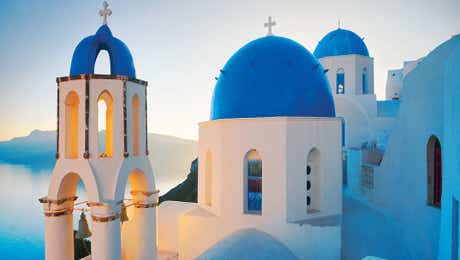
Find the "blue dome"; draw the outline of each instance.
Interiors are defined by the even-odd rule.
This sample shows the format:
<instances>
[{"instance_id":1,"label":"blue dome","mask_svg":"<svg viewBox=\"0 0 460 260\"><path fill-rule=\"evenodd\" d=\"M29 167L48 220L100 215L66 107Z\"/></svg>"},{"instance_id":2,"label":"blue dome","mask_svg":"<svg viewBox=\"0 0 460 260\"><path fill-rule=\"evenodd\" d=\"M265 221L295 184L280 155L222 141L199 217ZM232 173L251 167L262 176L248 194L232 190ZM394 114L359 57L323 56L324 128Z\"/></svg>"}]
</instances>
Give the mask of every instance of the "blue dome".
<instances>
[{"instance_id":1,"label":"blue dome","mask_svg":"<svg viewBox=\"0 0 460 260\"><path fill-rule=\"evenodd\" d=\"M136 75L132 56L127 46L120 40L114 37L113 36L111 31L107 25L102 25L94 35L84 38L77 46L73 54L70 72L70 76L74 76L82 74L94 74L94 69L96 58L101 50L105 50L109 53L111 70L111 75L123 75L134 79Z\"/></svg>"},{"instance_id":2,"label":"blue dome","mask_svg":"<svg viewBox=\"0 0 460 260\"><path fill-rule=\"evenodd\" d=\"M319 59L324 57L354 54L366 56L370 56L367 47L362 38L353 32L348 30L340 29L332 31L325 36L321 40L318 44L314 52L315 57Z\"/></svg>"},{"instance_id":3,"label":"blue dome","mask_svg":"<svg viewBox=\"0 0 460 260\"><path fill-rule=\"evenodd\" d=\"M306 49L296 42L286 38L274 36L267 36L255 40L247 44L235 53L226 64L221 72L214 90L211 112L211 120L231 118L275 117L279 116L288 117L335 117L334 103L330 88L322 67L318 60Z\"/></svg>"}]
</instances>

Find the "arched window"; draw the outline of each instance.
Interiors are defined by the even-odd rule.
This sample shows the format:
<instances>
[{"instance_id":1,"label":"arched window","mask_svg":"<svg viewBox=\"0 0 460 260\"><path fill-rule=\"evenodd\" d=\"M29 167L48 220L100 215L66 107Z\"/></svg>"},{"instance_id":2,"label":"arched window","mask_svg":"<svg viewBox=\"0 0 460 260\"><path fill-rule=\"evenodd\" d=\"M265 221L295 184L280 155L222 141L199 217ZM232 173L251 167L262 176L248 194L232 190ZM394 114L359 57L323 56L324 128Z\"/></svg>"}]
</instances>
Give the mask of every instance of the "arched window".
<instances>
[{"instance_id":1,"label":"arched window","mask_svg":"<svg viewBox=\"0 0 460 260\"><path fill-rule=\"evenodd\" d=\"M343 68L339 68L336 73L336 94L344 94L345 92L345 77L344 70Z\"/></svg>"},{"instance_id":2,"label":"arched window","mask_svg":"<svg viewBox=\"0 0 460 260\"><path fill-rule=\"evenodd\" d=\"M367 68L364 68L362 74L362 94L368 94L369 90L368 89L368 81Z\"/></svg>"},{"instance_id":3,"label":"arched window","mask_svg":"<svg viewBox=\"0 0 460 260\"><path fill-rule=\"evenodd\" d=\"M135 156L139 156L140 146L140 100L138 95L137 94L133 96L132 101L132 143L133 155Z\"/></svg>"},{"instance_id":4,"label":"arched window","mask_svg":"<svg viewBox=\"0 0 460 260\"><path fill-rule=\"evenodd\" d=\"M442 157L441 146L439 140L436 136L431 136L427 144L427 204L438 208L441 206L442 190Z\"/></svg>"},{"instance_id":5,"label":"arched window","mask_svg":"<svg viewBox=\"0 0 460 260\"><path fill-rule=\"evenodd\" d=\"M246 155L244 161L244 177L245 175L244 191L245 213L250 214L261 214L262 210L262 160L257 150L250 150Z\"/></svg>"},{"instance_id":6,"label":"arched window","mask_svg":"<svg viewBox=\"0 0 460 260\"><path fill-rule=\"evenodd\" d=\"M79 116L79 98L77 92L72 91L67 94L65 101L65 157L71 159L78 158L78 144L79 138L78 134L79 122L78 124Z\"/></svg>"},{"instance_id":7,"label":"arched window","mask_svg":"<svg viewBox=\"0 0 460 260\"><path fill-rule=\"evenodd\" d=\"M208 150L206 154L206 158L205 179L205 201L206 205L211 206L212 204L212 155L210 150Z\"/></svg>"},{"instance_id":8,"label":"arched window","mask_svg":"<svg viewBox=\"0 0 460 260\"><path fill-rule=\"evenodd\" d=\"M106 157L112 157L113 147L113 99L111 95L108 91L104 91L99 95L98 100L98 147L99 157L103 158Z\"/></svg>"},{"instance_id":9,"label":"arched window","mask_svg":"<svg viewBox=\"0 0 460 260\"><path fill-rule=\"evenodd\" d=\"M322 186L321 175L320 158L320 154L318 149L314 148L309 153L307 158L306 171L306 186L305 190L306 194L305 199L306 197L306 209L307 213L314 213L320 211L321 207L321 199L322 201L321 192Z\"/></svg>"}]
</instances>

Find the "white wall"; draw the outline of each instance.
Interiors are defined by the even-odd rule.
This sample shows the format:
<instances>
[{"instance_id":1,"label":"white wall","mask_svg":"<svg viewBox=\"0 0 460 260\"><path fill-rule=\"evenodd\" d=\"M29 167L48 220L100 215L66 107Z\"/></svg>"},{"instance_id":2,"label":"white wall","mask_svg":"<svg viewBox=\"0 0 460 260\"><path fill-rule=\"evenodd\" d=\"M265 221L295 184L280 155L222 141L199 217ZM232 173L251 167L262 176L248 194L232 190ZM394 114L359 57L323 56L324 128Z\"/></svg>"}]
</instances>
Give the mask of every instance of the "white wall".
<instances>
[{"instance_id":1,"label":"white wall","mask_svg":"<svg viewBox=\"0 0 460 260\"><path fill-rule=\"evenodd\" d=\"M342 210L341 197L342 170L341 161L341 122L339 118L279 118L227 119L204 122L200 124L198 193L199 205L196 209L188 212L180 218L179 239L179 259L193 259L216 242L238 229L250 227L255 227L272 235L283 243L300 258L311 257L325 259L340 259L340 224L322 227L307 225L291 224L287 221L290 215L298 218L289 220L301 220L308 219L305 200L294 200L300 194L305 194L305 178L306 158L311 148L316 147L321 151L323 174L323 200L322 211L313 217L319 218L332 215L340 215ZM263 194L261 215L244 214L244 157L250 149L257 149L262 159L263 176L262 187ZM209 148L212 152L213 182L213 198L211 207L207 206L204 201L206 153ZM303 216L299 217L296 208L301 209ZM296 183L302 183L298 188Z\"/></svg>"},{"instance_id":2,"label":"white wall","mask_svg":"<svg viewBox=\"0 0 460 260\"><path fill-rule=\"evenodd\" d=\"M443 154L443 173L449 170L444 168L445 158L453 155L446 154L445 126L449 128L444 121L444 104L447 99L451 102L453 97L449 95L446 99L445 90L454 86L447 83L444 62L455 46L459 46L459 38L444 43L426 57L404 80L404 98L401 104L395 127L390 137L381 165L375 171L375 193L377 205L383 207L390 217L396 221L403 228L402 239L406 244L412 259L435 259L438 252L438 245L441 210L427 205L427 178L426 145L431 135L437 136L440 141ZM445 201L445 195L443 187L443 198L442 211L444 211ZM446 184L446 180L443 176L443 186ZM443 242L447 244L451 242Z\"/></svg>"}]
</instances>

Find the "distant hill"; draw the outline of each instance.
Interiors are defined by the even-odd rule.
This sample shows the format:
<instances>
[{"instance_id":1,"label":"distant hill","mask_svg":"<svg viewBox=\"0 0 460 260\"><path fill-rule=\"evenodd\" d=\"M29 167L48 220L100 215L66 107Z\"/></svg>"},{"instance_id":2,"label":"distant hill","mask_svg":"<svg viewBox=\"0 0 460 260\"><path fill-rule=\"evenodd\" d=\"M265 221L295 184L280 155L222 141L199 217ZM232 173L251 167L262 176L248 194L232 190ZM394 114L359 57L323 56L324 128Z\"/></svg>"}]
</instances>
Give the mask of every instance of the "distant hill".
<instances>
[{"instance_id":1,"label":"distant hill","mask_svg":"<svg viewBox=\"0 0 460 260\"><path fill-rule=\"evenodd\" d=\"M190 165L197 155L197 141L183 139L171 136L149 133L148 137L150 154L149 155L157 182L167 182L172 180L185 179L189 170ZM21 164L33 168L52 168L55 162L56 131L48 131L34 130L27 136L14 138L8 141L0 142L0 161L12 164Z\"/></svg>"},{"instance_id":2,"label":"distant hill","mask_svg":"<svg viewBox=\"0 0 460 260\"><path fill-rule=\"evenodd\" d=\"M184 181L180 183L171 189L163 195L159 197L159 202L167 201L169 200L173 201L192 202L197 202L197 193L198 163L198 159L195 159L191 164L189 173Z\"/></svg>"}]
</instances>

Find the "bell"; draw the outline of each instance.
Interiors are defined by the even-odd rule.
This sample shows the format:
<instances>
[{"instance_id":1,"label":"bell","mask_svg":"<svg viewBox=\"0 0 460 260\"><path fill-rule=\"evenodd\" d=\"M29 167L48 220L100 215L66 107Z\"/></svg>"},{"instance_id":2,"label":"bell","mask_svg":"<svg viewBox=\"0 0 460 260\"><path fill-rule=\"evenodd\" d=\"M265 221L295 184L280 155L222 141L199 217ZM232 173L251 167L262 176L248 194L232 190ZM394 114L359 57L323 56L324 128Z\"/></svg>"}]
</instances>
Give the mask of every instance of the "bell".
<instances>
[{"instance_id":1,"label":"bell","mask_svg":"<svg viewBox=\"0 0 460 260\"><path fill-rule=\"evenodd\" d=\"M128 215L127 214L127 210L124 204L122 206L120 218L120 221L123 222L129 221Z\"/></svg>"},{"instance_id":2,"label":"bell","mask_svg":"<svg viewBox=\"0 0 460 260\"><path fill-rule=\"evenodd\" d=\"M89 229L88 223L85 215L83 211L82 210L80 217L79 223L79 227L76 236L77 238L84 239L90 237L92 234L90 230Z\"/></svg>"}]
</instances>

